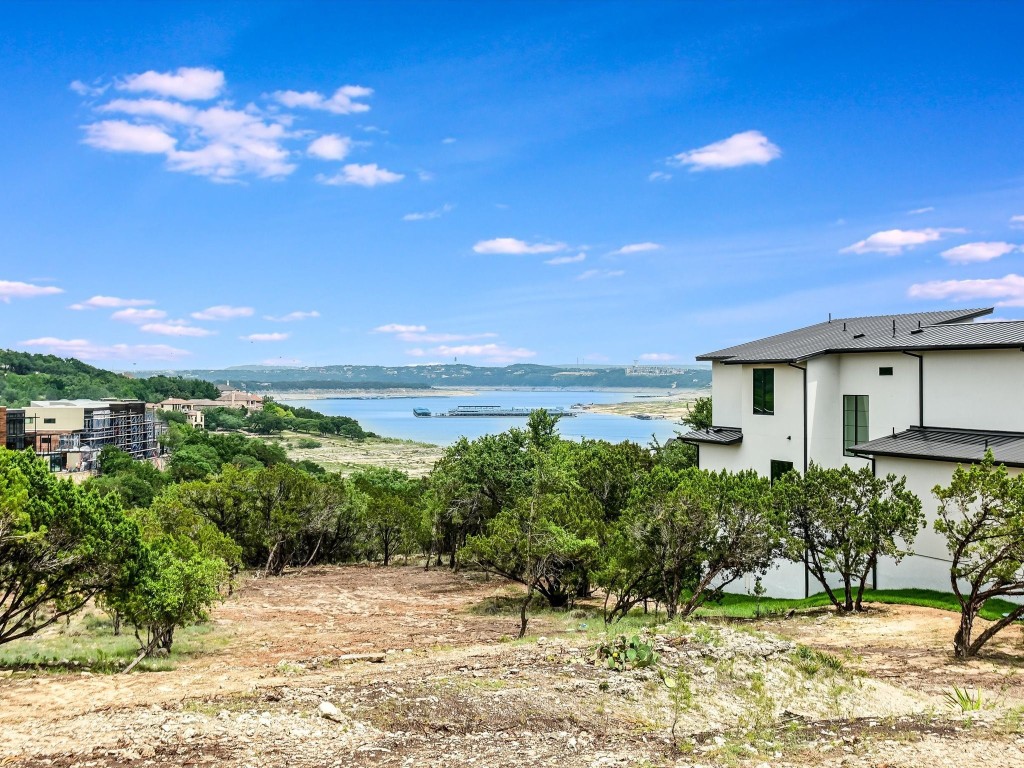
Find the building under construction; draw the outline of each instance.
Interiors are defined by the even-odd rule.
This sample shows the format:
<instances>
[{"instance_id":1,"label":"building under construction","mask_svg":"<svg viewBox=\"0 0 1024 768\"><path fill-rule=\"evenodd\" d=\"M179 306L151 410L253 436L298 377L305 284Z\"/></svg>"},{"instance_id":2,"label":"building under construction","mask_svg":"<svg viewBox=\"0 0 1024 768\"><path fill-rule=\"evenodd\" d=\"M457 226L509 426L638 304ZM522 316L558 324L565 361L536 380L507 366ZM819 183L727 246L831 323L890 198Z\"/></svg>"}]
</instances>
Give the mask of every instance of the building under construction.
<instances>
[{"instance_id":1,"label":"building under construction","mask_svg":"<svg viewBox=\"0 0 1024 768\"><path fill-rule=\"evenodd\" d=\"M156 457L160 450L158 439L163 424L156 419L155 408L141 401L101 400L70 400L34 401L24 409L0 409L1 432L4 446L13 450L32 449L48 462L52 471L84 471L96 469L100 451L106 445L113 445L138 460L148 460Z\"/></svg>"}]
</instances>

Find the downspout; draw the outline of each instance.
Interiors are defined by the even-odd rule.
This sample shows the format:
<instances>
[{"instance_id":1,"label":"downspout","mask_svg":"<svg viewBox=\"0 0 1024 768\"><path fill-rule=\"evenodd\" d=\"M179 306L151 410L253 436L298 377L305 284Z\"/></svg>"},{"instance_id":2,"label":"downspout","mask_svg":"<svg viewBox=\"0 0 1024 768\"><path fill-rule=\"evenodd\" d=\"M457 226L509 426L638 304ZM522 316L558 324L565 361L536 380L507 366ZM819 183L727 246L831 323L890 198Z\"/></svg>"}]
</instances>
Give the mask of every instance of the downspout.
<instances>
[{"instance_id":1,"label":"downspout","mask_svg":"<svg viewBox=\"0 0 1024 768\"><path fill-rule=\"evenodd\" d=\"M788 366L801 371L803 375L803 472L806 473L808 466L808 393L807 372L806 363L803 367L792 363L787 363Z\"/></svg>"},{"instance_id":2,"label":"downspout","mask_svg":"<svg viewBox=\"0 0 1024 768\"><path fill-rule=\"evenodd\" d=\"M918 378L919 400L919 413L918 426L923 428L925 426L924 419L924 372L923 355L902 351L903 354L913 357L918 359Z\"/></svg>"},{"instance_id":3,"label":"downspout","mask_svg":"<svg viewBox=\"0 0 1024 768\"><path fill-rule=\"evenodd\" d=\"M872 590L878 590L878 565L877 558L872 568ZM876 457L872 454L871 461L872 476L877 477Z\"/></svg>"},{"instance_id":4,"label":"downspout","mask_svg":"<svg viewBox=\"0 0 1024 768\"><path fill-rule=\"evenodd\" d=\"M795 365L791 362L786 365L801 371L803 375L803 473L806 474L808 467L808 395L807 372L806 362L804 366ZM804 556L805 574L805 598L810 597L810 573L806 550Z\"/></svg>"}]
</instances>

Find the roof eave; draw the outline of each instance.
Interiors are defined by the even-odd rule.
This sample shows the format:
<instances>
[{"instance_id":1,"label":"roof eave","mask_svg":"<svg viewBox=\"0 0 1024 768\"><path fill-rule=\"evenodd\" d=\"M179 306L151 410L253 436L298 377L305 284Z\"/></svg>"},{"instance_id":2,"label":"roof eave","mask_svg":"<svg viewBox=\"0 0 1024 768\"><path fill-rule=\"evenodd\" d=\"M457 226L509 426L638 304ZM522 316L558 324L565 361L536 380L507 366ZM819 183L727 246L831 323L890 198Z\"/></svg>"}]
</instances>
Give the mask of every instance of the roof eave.
<instances>
[{"instance_id":1,"label":"roof eave","mask_svg":"<svg viewBox=\"0 0 1024 768\"><path fill-rule=\"evenodd\" d=\"M856 446L848 450L856 455L864 458L885 457L899 458L949 463L972 464L978 464L984 461L982 457L945 456L941 455L924 454L892 451L883 449L879 450L858 450ZM996 463L1010 467L1019 468L1024 467L1024 462L996 459Z\"/></svg>"}]
</instances>

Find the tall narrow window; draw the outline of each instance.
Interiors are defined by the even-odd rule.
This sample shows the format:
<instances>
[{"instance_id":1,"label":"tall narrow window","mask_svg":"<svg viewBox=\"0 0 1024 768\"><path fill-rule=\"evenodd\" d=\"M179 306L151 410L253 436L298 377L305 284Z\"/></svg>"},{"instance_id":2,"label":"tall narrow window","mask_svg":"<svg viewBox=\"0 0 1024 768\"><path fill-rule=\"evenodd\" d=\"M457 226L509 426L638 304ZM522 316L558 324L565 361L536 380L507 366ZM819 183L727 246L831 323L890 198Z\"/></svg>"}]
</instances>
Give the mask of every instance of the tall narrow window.
<instances>
[{"instance_id":1,"label":"tall narrow window","mask_svg":"<svg viewBox=\"0 0 1024 768\"><path fill-rule=\"evenodd\" d=\"M772 485L787 473L793 470L793 463L788 461L775 460L773 459L770 463L770 478Z\"/></svg>"},{"instance_id":2,"label":"tall narrow window","mask_svg":"<svg viewBox=\"0 0 1024 768\"><path fill-rule=\"evenodd\" d=\"M753 369L753 413L763 415L774 415L774 369Z\"/></svg>"},{"instance_id":3,"label":"tall narrow window","mask_svg":"<svg viewBox=\"0 0 1024 768\"><path fill-rule=\"evenodd\" d=\"M854 456L849 450L853 445L868 441L868 395L843 395L844 426L843 433L844 456Z\"/></svg>"}]
</instances>

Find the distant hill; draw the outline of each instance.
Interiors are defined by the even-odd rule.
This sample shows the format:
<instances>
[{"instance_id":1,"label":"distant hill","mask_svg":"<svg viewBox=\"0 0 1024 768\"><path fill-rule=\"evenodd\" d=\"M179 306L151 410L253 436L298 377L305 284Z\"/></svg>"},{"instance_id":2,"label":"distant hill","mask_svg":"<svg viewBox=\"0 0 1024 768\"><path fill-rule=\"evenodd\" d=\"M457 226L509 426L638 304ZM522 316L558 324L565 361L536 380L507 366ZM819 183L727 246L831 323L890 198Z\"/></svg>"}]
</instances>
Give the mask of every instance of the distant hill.
<instances>
[{"instance_id":1,"label":"distant hill","mask_svg":"<svg viewBox=\"0 0 1024 768\"><path fill-rule=\"evenodd\" d=\"M159 402L169 397L200 398L216 398L219 392L214 384L200 379L158 375L145 378L135 378L94 367L76 359L6 350L0 350L0 405L13 406L25 406L32 400L85 398L90 399L113 398L139 399L149 402Z\"/></svg>"},{"instance_id":2,"label":"distant hill","mask_svg":"<svg viewBox=\"0 0 1024 768\"><path fill-rule=\"evenodd\" d=\"M313 367L240 366L228 369L175 371L176 375L196 378L253 391L284 390L374 389L440 387L557 387L583 389L600 388L702 388L710 385L711 373L709 368L651 366L627 367L623 366L591 367L516 364L503 367L481 367L462 364L439 364L404 366L374 366L340 365Z\"/></svg>"}]
</instances>

